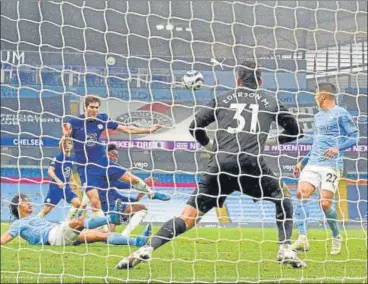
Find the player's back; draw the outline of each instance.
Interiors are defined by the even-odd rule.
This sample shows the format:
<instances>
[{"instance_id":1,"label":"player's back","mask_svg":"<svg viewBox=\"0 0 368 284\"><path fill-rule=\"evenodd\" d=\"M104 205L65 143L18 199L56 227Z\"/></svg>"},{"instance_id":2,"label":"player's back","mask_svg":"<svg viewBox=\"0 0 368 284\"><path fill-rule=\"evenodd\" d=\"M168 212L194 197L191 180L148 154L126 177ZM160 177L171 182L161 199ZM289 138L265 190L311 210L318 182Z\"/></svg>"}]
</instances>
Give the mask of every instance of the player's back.
<instances>
[{"instance_id":1,"label":"player's back","mask_svg":"<svg viewBox=\"0 0 368 284\"><path fill-rule=\"evenodd\" d=\"M214 153L211 157L209 163L209 167L217 171L220 165L222 170L231 171L241 165L241 167L257 167L259 160L264 158L261 155L270 130L270 127L277 114L283 114L287 113L287 109L280 105L274 96L253 89L239 88L234 90L228 91L217 97L213 104L214 111L213 111L216 128L214 143Z\"/></svg>"},{"instance_id":2,"label":"player's back","mask_svg":"<svg viewBox=\"0 0 368 284\"><path fill-rule=\"evenodd\" d=\"M216 99L215 112L216 133L215 134L215 148L217 156L219 163L227 163L231 160L236 160L238 155L240 160L258 156L263 152L264 146L270 129L271 123L275 120L275 116L280 109L276 99L272 96L258 91L244 88L238 88L238 89L226 92Z\"/></svg>"},{"instance_id":3,"label":"player's back","mask_svg":"<svg viewBox=\"0 0 368 284\"><path fill-rule=\"evenodd\" d=\"M19 219L13 222L8 231L14 238L19 235L24 239L31 244L38 244L36 245L44 244L48 244L48 238L50 230L56 226L57 224L52 223L38 216L30 216Z\"/></svg>"}]
</instances>

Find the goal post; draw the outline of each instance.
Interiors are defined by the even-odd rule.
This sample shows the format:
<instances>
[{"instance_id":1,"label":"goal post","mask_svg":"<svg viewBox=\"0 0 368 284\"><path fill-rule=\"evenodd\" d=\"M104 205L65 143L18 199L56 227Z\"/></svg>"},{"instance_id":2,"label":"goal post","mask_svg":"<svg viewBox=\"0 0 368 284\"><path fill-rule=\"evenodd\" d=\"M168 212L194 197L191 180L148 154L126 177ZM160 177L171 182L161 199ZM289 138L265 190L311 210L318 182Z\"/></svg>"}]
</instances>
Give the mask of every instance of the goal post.
<instances>
[{"instance_id":1,"label":"goal post","mask_svg":"<svg viewBox=\"0 0 368 284\"><path fill-rule=\"evenodd\" d=\"M143 282L272 282L276 281L321 282L367 282L367 237L367 26L367 1L82 1L77 0L55 1L10 1L1 3L1 233L7 232L12 220L8 207L13 196L18 193L25 193L33 200L35 215L42 207L50 182L47 170L53 157L57 156L62 123L84 112L84 97L91 93L103 99L100 111L123 124L146 128L156 123L164 126L156 134L133 136L110 131L102 134L100 144L116 143L120 155L119 163L142 178L155 177L153 189L171 195L170 202L141 199L149 212L142 223L152 223L156 233L160 225L179 214L206 171L210 154L193 139L188 129L197 108L236 86L235 69L245 59L254 60L262 72L262 91L273 95L295 115L307 137L293 143L265 147L263 155L268 165L290 192L295 205L297 181L293 175L294 165L311 150L314 115L318 112L314 99L315 87L321 82L332 82L338 89L338 104L351 113L359 129L359 143L345 152L344 173L334 205L338 212L341 230L345 240L341 256L330 256L331 234L316 194L311 197L309 221L311 252L299 255L310 267L301 271L277 264L277 234L274 205L266 201L256 201L237 192L228 197L223 208L214 208L201 221L199 226L154 253L152 261L128 272L115 270L116 263L136 248L128 246L115 246L102 243L58 247L29 245L24 241L15 241L1 246L1 282ZM186 89L181 79L188 70L201 71L205 85L197 92ZM62 222L70 205L63 201L46 217L53 222ZM213 139L216 124L207 127L209 136ZM272 124L271 135L277 134L277 126ZM137 236L143 230L140 226L132 235ZM293 240L297 239L297 228L294 228ZM135 194L134 190L127 190L126 194Z\"/></svg>"}]
</instances>

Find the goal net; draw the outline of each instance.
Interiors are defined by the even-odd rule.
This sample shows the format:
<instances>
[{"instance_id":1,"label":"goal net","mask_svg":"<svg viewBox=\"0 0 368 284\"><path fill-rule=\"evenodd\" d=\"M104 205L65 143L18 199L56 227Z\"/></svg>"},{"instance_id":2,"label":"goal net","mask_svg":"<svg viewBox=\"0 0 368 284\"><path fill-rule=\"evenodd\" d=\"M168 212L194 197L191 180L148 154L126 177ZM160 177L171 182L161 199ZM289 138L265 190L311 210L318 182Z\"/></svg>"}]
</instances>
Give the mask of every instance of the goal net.
<instances>
[{"instance_id":1,"label":"goal net","mask_svg":"<svg viewBox=\"0 0 368 284\"><path fill-rule=\"evenodd\" d=\"M103 134L100 143L116 143L120 155L119 163L142 178L155 177L153 189L170 195L171 201L162 202L144 197L139 203L147 207L148 213L142 224L151 223L156 233L160 225L179 214L206 171L210 154L193 139L188 130L197 106L203 105L223 92L236 86L234 69L245 59L254 60L262 71L262 90L276 96L297 118L307 137L294 143L265 147L263 155L268 165L289 190L295 205L297 180L293 176L294 165L310 151L314 116L318 110L314 101L314 89L319 82L332 82L338 89L337 102L352 114L359 129L359 144L345 152L343 176L333 206L337 210L341 234L344 238L341 255L330 256L332 235L315 193L309 202L310 212L308 217L310 252L298 254L308 265L308 269L296 270L278 264L276 257L278 248L274 204L269 202L255 202L249 197L236 192L228 197L223 207L211 210L196 227L155 252L151 261L129 271L115 270L117 262L135 250L135 246L115 246L101 242L71 246L30 245L19 238L1 246L1 282L177 282L331 282L367 282L367 25L367 3L363 1L211 1L88 1L70 0L66 1L4 1L1 6L1 234L6 233L13 219L8 208L14 194L25 193L32 201L35 215L42 209L50 183L48 168L53 158L57 155L62 123L83 113L83 99L89 93L102 98L101 112L125 125L149 127L156 122L164 127L151 135L124 135L113 131ZM186 90L182 82L183 75L190 70L197 70L204 75L204 86L198 91ZM45 218L53 222L63 222L71 205L62 200ZM119 193L135 196L135 190L128 189ZM208 133L212 137L216 126L210 124ZM142 225L133 232L133 237L142 233ZM298 231L295 226L291 240L297 239ZM81 196L80 183L74 190ZM275 134L278 128L273 124L271 134Z\"/></svg>"}]
</instances>

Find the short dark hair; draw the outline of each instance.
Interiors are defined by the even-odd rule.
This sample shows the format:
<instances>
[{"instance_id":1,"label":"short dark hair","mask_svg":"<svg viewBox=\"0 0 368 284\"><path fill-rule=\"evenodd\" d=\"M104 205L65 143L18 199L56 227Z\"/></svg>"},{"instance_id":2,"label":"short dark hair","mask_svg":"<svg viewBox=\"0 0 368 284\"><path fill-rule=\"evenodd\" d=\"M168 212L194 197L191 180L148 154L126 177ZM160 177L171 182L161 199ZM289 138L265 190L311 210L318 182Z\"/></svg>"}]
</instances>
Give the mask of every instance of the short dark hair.
<instances>
[{"instance_id":1,"label":"short dark hair","mask_svg":"<svg viewBox=\"0 0 368 284\"><path fill-rule=\"evenodd\" d=\"M255 61L247 60L245 60L241 62L240 66L238 66L237 70L237 74L238 78L240 78L242 85L246 87L250 86L252 87L257 85L257 84L261 79L262 72L259 68L259 67Z\"/></svg>"},{"instance_id":2,"label":"short dark hair","mask_svg":"<svg viewBox=\"0 0 368 284\"><path fill-rule=\"evenodd\" d=\"M108 152L110 151L117 150L117 148L116 144L112 143L108 144L108 148L107 146Z\"/></svg>"},{"instance_id":3,"label":"short dark hair","mask_svg":"<svg viewBox=\"0 0 368 284\"><path fill-rule=\"evenodd\" d=\"M334 84L327 82L321 82L320 84L319 82L316 88L316 89L320 89L319 90L328 92L332 94L336 94L337 92L337 90Z\"/></svg>"},{"instance_id":4,"label":"short dark hair","mask_svg":"<svg viewBox=\"0 0 368 284\"><path fill-rule=\"evenodd\" d=\"M100 106L101 104L101 100L98 96L92 95L87 95L85 98L85 107L87 108L90 104L95 102L99 103Z\"/></svg>"},{"instance_id":5,"label":"short dark hair","mask_svg":"<svg viewBox=\"0 0 368 284\"><path fill-rule=\"evenodd\" d=\"M15 195L11 201L10 205L9 206L10 211L13 216L17 219L19 219L19 212L18 208L21 201L25 199L28 199L27 195L20 193L16 195Z\"/></svg>"}]
</instances>

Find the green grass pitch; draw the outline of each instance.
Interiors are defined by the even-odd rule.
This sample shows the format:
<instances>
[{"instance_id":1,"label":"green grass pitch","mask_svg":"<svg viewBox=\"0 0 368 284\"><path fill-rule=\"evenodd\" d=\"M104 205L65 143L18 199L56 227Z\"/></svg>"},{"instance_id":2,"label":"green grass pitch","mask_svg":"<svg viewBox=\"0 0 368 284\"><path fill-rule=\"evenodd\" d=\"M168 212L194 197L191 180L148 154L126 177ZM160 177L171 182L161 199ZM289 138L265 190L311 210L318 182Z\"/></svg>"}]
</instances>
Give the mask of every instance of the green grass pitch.
<instances>
[{"instance_id":1,"label":"green grass pitch","mask_svg":"<svg viewBox=\"0 0 368 284\"><path fill-rule=\"evenodd\" d=\"M311 251L307 253L300 253L300 257L308 264L308 268L304 270L296 270L288 266L279 265L276 261L277 246L275 242L276 238L276 229L270 228L208 228L200 227L186 233L174 241L156 251L151 262L142 264L130 271L121 271L114 269L115 265L123 256L127 255L136 248L125 246L115 246L98 243L87 245L62 247L40 246L31 246L17 239L6 245L1 247L1 283L53 283L57 282L70 283L113 283L182 282L227 282L231 283L238 282L244 283L248 282L315 283L337 283L346 282L367 283L367 231L362 229L347 230L343 232L345 239L342 253L338 256L329 256L330 242L330 230L320 229L310 230L309 238L311 243ZM1 224L2 233L8 228L9 224ZM141 227L134 232L138 233ZM155 226L154 231L159 229Z\"/></svg>"}]
</instances>

